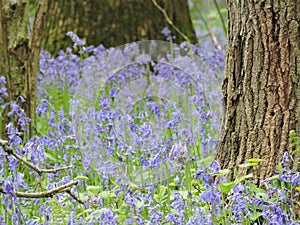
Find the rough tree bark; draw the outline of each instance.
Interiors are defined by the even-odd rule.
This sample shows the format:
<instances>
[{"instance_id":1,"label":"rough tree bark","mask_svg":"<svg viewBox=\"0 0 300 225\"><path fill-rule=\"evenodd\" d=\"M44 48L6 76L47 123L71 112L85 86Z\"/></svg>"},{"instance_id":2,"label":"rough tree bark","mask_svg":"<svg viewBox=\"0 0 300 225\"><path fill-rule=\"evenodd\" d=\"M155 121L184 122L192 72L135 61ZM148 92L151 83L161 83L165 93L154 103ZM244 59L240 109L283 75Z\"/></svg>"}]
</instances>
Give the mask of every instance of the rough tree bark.
<instances>
[{"instance_id":1,"label":"rough tree bark","mask_svg":"<svg viewBox=\"0 0 300 225\"><path fill-rule=\"evenodd\" d=\"M36 78L39 71L39 59L41 44L41 40L45 24L44 20L47 9L47 1L43 0L37 1L35 17L33 27L31 33L32 38L29 41L29 35L28 31L29 27L29 17L28 12L29 0L17 0L13 1L7 0L1 0L0 5L0 75L5 76L7 83L8 96L6 100L7 102L16 101L26 114L31 120L29 127L29 137L32 135L35 122L36 88ZM7 131L6 126L12 120L8 116L10 108L6 107L2 113L2 139L7 137ZM20 95L24 98L25 102L21 100Z\"/></svg>"},{"instance_id":2,"label":"rough tree bark","mask_svg":"<svg viewBox=\"0 0 300 225\"><path fill-rule=\"evenodd\" d=\"M139 0L115 0L111 1L103 0L89 0L79 1L62 0L58 1L49 1L49 12L47 20L47 25L43 45L44 49L55 55L61 49L72 46L70 38L66 36L67 31L72 31L82 38L87 41L87 44L97 46L102 43L105 47L118 46L131 42L150 39L165 40L167 39L160 33L164 27L168 27L176 37L175 43L180 43L185 40L167 21L164 14L155 5L152 0L143 1ZM189 13L187 0L177 0L175 5L173 0L156 0L155 2L164 9L167 15L178 29L186 35L192 43L196 43L197 41Z\"/></svg>"},{"instance_id":3,"label":"rough tree bark","mask_svg":"<svg viewBox=\"0 0 300 225\"><path fill-rule=\"evenodd\" d=\"M228 0L228 36L226 69L223 82L224 108L224 117L216 156L222 167L232 170L236 168L239 173L245 172L237 166L251 158L259 158L265 160L258 165L246 172L254 172L254 182L259 183L259 180L267 178L273 174L285 151L289 151L289 131L295 130L297 135L300 136L300 39L300 0L270 1L262 0L258 1L248 0L243 1L237 0ZM300 156L295 155L293 169L298 170L297 165ZM233 178L232 172L229 177Z\"/></svg>"}]
</instances>

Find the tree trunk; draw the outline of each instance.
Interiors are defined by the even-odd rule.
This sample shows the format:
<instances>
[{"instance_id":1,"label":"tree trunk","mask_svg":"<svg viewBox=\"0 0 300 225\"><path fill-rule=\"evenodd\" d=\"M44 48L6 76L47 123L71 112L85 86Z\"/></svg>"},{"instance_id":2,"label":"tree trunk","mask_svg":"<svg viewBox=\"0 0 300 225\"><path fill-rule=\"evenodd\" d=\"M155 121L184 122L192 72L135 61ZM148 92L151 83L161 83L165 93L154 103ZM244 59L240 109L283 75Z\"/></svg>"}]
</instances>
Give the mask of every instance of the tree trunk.
<instances>
[{"instance_id":1,"label":"tree trunk","mask_svg":"<svg viewBox=\"0 0 300 225\"><path fill-rule=\"evenodd\" d=\"M228 36L226 68L223 82L224 108L222 127L216 156L222 167L232 170L237 169L238 174L251 171L254 175L254 182L259 183L259 180L267 178L273 174L285 151L289 151L289 131L294 130L300 136L300 44L300 0L272 1L252 1L228 0ZM252 158L258 158L264 160L257 166L246 171L237 166ZM298 171L299 154L294 159L293 169ZM233 178L232 172L228 178Z\"/></svg>"},{"instance_id":2,"label":"tree trunk","mask_svg":"<svg viewBox=\"0 0 300 225\"><path fill-rule=\"evenodd\" d=\"M0 59L0 75L6 76L8 97L5 99L7 102L16 101L26 114L31 120L28 127L29 138L32 134L33 126L35 123L35 112L36 98L35 100L36 79L39 69L39 58L42 34L44 27L44 21L47 5L47 1L42 0L37 3L34 24L31 33L32 38L30 43L28 35L29 23L28 7L29 5L29 0L15 0L17 1L2 0L0 3L0 18L1 22L0 31ZM7 131L6 126L13 119L8 117L8 112L10 111L10 107L6 107L2 113L2 138L7 138ZM25 101L23 102L21 96ZM15 121L16 126L17 121Z\"/></svg>"},{"instance_id":3,"label":"tree trunk","mask_svg":"<svg viewBox=\"0 0 300 225\"><path fill-rule=\"evenodd\" d=\"M59 1L49 1L49 12L47 20L47 26L43 45L44 49L55 55L61 49L72 46L70 38L66 36L67 31L72 31L85 40L88 45L96 45L103 44L105 47L118 46L131 42L151 39L162 40L167 40L161 32L164 27L168 27L176 37L175 42L180 43L186 39L176 31L167 21L166 17L151 0L144 1L138 0L115 0L111 1L103 0L89 0L79 1L61 0ZM189 14L187 0L177 0L175 5L173 0L155 0L164 10L171 21L183 34L185 34L192 43L196 43L197 41Z\"/></svg>"}]
</instances>

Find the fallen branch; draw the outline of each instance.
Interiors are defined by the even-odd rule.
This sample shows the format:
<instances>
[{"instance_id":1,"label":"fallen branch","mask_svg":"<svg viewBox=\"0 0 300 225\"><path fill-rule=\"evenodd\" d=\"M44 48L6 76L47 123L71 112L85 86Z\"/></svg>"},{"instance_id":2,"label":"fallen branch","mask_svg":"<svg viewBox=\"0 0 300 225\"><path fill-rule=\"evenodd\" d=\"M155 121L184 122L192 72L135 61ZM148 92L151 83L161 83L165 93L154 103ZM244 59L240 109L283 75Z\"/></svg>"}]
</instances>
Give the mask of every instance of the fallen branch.
<instances>
[{"instance_id":1,"label":"fallen branch","mask_svg":"<svg viewBox=\"0 0 300 225\"><path fill-rule=\"evenodd\" d=\"M33 193L27 192L21 192L17 191L9 192L13 195L16 195L17 197L28 198L42 198L53 197L55 194L63 192L70 190L70 186L71 187L78 184L78 182L79 181L75 180L68 183L52 189L47 191L39 192L31 192ZM4 188L2 187L0 187L0 192L6 194L6 192ZM73 197L72 194L71 196Z\"/></svg>"},{"instance_id":2,"label":"fallen branch","mask_svg":"<svg viewBox=\"0 0 300 225\"><path fill-rule=\"evenodd\" d=\"M75 194L71 192L71 187L78 184L78 180L75 180L68 183L52 189L47 191L37 192L26 192L14 191L10 192L11 195L15 195L16 197L27 198L43 198L52 197L57 194L60 193L64 192L68 193L71 197L81 204L84 204L84 202L78 198ZM56 173L62 170L68 169L72 168L72 165L58 168L48 169L42 169L38 167L37 167L13 151L13 149L8 145L8 141L0 139L0 146L2 146L5 152L11 155L12 155L17 159L22 162L26 165L31 168L35 171L40 174L43 173ZM2 193L6 194L6 192L4 188L0 186L0 193Z\"/></svg>"},{"instance_id":3,"label":"fallen branch","mask_svg":"<svg viewBox=\"0 0 300 225\"><path fill-rule=\"evenodd\" d=\"M13 151L13 149L9 147L8 142L9 141L4 140L0 140L0 145L3 147L4 151L11 155L12 155L20 161L27 165L27 166L31 168L35 171L40 174L43 173L56 173L62 170L64 170L72 168L72 165L67 166L58 168L48 169L42 169L37 167L32 163L28 161Z\"/></svg>"},{"instance_id":4,"label":"fallen branch","mask_svg":"<svg viewBox=\"0 0 300 225\"><path fill-rule=\"evenodd\" d=\"M66 190L66 194L67 193L74 199L81 204L85 204L84 203L81 199L79 199L74 193L73 194L70 189Z\"/></svg>"}]
</instances>

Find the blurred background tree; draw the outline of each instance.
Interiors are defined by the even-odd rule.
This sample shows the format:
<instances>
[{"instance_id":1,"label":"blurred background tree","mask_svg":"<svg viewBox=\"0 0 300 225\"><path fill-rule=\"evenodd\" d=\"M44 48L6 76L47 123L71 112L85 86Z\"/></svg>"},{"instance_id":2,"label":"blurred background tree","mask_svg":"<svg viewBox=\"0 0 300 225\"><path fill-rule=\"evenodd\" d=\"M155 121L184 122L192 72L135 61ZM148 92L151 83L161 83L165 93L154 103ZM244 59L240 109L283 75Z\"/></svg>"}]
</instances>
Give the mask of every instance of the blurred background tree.
<instances>
[{"instance_id":1,"label":"blurred background tree","mask_svg":"<svg viewBox=\"0 0 300 225\"><path fill-rule=\"evenodd\" d=\"M0 76L5 76L8 96L4 100L7 102L11 102L15 101L24 111L31 120L29 123L29 136L31 136L35 122L36 94L36 81L39 70L39 61L41 45L41 41L45 24L46 4L47 0L41 1L37 1L35 13L31 17L35 17L33 28L31 31L31 39L28 34L29 22L29 0L21 0L11 1L5 0L0 2L0 19L1 23L0 30ZM1 138L7 138L7 125L12 119L8 114L13 108L6 106L1 113ZM18 114L16 107L13 113ZM17 119L14 125L17 126Z\"/></svg>"},{"instance_id":2,"label":"blurred background tree","mask_svg":"<svg viewBox=\"0 0 300 225\"><path fill-rule=\"evenodd\" d=\"M145 40L166 40L165 36L162 34L162 30L167 26L176 37L174 42L179 43L186 41L197 44L197 40L189 12L188 0L177 0L175 4L173 0L150 0L146 1L136 0L115 0L111 1L103 0L89 0L79 1L61 0L59 1L48 1L48 9L47 23L43 45L44 49L53 54L57 54L60 49L64 49L72 45L70 38L66 36L67 31L72 31L87 42L87 44L97 46L102 43L105 47L118 46L131 42Z\"/></svg>"}]
</instances>

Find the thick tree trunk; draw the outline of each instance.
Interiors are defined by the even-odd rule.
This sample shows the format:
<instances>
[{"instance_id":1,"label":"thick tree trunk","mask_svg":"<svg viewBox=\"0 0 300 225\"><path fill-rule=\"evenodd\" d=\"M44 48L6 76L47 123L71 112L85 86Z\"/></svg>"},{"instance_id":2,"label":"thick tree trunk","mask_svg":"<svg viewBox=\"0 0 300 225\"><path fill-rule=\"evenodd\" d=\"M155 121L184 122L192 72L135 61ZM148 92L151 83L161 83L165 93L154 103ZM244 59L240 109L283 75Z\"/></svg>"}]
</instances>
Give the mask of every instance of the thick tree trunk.
<instances>
[{"instance_id":1,"label":"thick tree trunk","mask_svg":"<svg viewBox=\"0 0 300 225\"><path fill-rule=\"evenodd\" d=\"M176 37L175 43L180 43L185 40L182 35L175 31L171 25L167 21L165 16L151 0L144 1L140 0L115 0L111 1L103 0L89 0L79 1L61 0L59 1L49 1L49 12L47 20L47 26L43 45L44 49L55 55L61 49L72 46L70 38L66 36L67 31L72 31L87 41L87 44L97 46L102 43L105 47L118 46L131 42L150 39L167 40L161 32L164 27L168 27ZM173 0L155 0L165 11L167 15L178 29L186 35L192 43L196 43L197 41L189 14L187 0L177 0L175 5Z\"/></svg>"},{"instance_id":2,"label":"thick tree trunk","mask_svg":"<svg viewBox=\"0 0 300 225\"><path fill-rule=\"evenodd\" d=\"M29 36L28 32L29 26L29 19L28 10L29 0L15 0L17 1L2 0L0 3L0 46L0 75L6 76L8 96L6 100L7 102L16 101L26 114L31 120L29 127L29 136L31 136L35 122L35 107L36 101L35 99L36 79L39 69L39 58L42 33L44 26L44 19L46 11L47 1L42 0L37 3L35 19L31 35L32 35L31 43L29 40ZM7 137L7 131L6 126L12 119L8 117L8 113L11 109L7 106L2 113L2 139ZM22 96L25 101L23 102L21 98Z\"/></svg>"},{"instance_id":3,"label":"thick tree trunk","mask_svg":"<svg viewBox=\"0 0 300 225\"><path fill-rule=\"evenodd\" d=\"M242 168L236 167L242 163L246 163L248 159L259 158L265 160L258 165L246 172L253 172L255 182L269 177L273 174L285 151L289 151L289 130L295 130L297 135L300 136L300 39L300 0L272 1L252 1L228 0L228 37L226 70L223 84L224 104L224 116L216 158L218 159L222 167L232 170L237 169L239 173L245 172ZM298 156L295 156L293 169L297 170Z\"/></svg>"}]
</instances>

